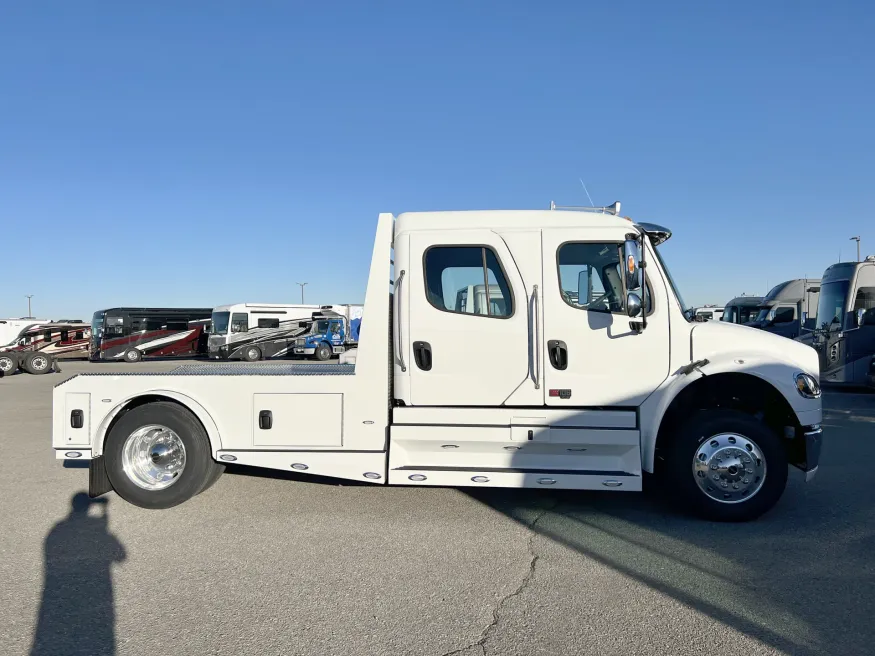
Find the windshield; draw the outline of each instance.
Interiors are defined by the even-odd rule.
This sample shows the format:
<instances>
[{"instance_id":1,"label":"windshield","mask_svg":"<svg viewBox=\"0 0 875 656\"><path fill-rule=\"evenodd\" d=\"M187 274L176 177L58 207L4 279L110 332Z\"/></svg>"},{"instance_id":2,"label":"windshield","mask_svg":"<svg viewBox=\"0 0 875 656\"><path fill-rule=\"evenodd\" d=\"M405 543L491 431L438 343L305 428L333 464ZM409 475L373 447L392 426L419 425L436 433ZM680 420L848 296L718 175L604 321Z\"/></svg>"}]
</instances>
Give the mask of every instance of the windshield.
<instances>
[{"instance_id":1,"label":"windshield","mask_svg":"<svg viewBox=\"0 0 875 656\"><path fill-rule=\"evenodd\" d=\"M104 315L104 311L94 313L91 324L91 333L93 338L98 338L102 337L103 331Z\"/></svg>"},{"instance_id":2,"label":"windshield","mask_svg":"<svg viewBox=\"0 0 875 656\"><path fill-rule=\"evenodd\" d=\"M841 327L846 305L846 300L850 281L844 280L825 283L821 285L816 322L817 328L826 329L833 327Z\"/></svg>"},{"instance_id":3,"label":"windshield","mask_svg":"<svg viewBox=\"0 0 875 656\"><path fill-rule=\"evenodd\" d=\"M683 314L688 321L692 321L692 310L686 306L678 287L660 253L660 250L657 246L654 251L661 267L664 272L673 291L681 307Z\"/></svg>"},{"instance_id":4,"label":"windshield","mask_svg":"<svg viewBox=\"0 0 875 656\"><path fill-rule=\"evenodd\" d=\"M329 325L329 321L318 321L315 333L322 334L328 332Z\"/></svg>"},{"instance_id":5,"label":"windshield","mask_svg":"<svg viewBox=\"0 0 875 656\"><path fill-rule=\"evenodd\" d=\"M211 317L212 327L212 334L221 335L227 334L230 317L230 312L213 312Z\"/></svg>"},{"instance_id":6,"label":"windshield","mask_svg":"<svg viewBox=\"0 0 875 656\"><path fill-rule=\"evenodd\" d=\"M759 312L756 317L756 321L760 322L764 321L768 318L771 308L769 307L759 307Z\"/></svg>"}]
</instances>

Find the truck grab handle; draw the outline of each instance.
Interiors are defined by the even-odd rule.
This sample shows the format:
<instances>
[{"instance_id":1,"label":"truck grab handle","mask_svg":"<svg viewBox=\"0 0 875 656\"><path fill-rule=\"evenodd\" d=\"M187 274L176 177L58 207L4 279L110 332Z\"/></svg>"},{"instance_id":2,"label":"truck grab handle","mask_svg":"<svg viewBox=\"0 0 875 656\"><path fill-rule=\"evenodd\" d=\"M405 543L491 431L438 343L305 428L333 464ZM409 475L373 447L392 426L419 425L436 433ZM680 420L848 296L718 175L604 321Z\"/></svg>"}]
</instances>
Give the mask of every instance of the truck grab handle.
<instances>
[{"instance_id":1,"label":"truck grab handle","mask_svg":"<svg viewBox=\"0 0 875 656\"><path fill-rule=\"evenodd\" d=\"M400 294L402 282L405 275L405 271L401 270L395 282L394 297L395 304L394 319L397 326L396 353L398 359L400 363L401 371L406 373L406 365L404 360L402 342L402 319L400 311L401 309L401 298Z\"/></svg>"},{"instance_id":2,"label":"truck grab handle","mask_svg":"<svg viewBox=\"0 0 875 656\"><path fill-rule=\"evenodd\" d=\"M538 285L534 285L532 293L532 316L533 346L532 351L535 389L540 389L540 342L539 323L538 319L539 315L539 308Z\"/></svg>"}]
</instances>

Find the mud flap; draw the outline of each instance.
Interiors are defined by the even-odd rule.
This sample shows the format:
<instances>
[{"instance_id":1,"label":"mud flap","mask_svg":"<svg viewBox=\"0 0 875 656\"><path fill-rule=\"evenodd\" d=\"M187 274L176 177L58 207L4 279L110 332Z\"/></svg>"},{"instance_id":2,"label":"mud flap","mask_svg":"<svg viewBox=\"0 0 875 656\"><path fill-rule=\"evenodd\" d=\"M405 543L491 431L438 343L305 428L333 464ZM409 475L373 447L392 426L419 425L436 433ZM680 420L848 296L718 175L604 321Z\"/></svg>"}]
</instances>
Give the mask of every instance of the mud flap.
<instances>
[{"instance_id":1,"label":"mud flap","mask_svg":"<svg viewBox=\"0 0 875 656\"><path fill-rule=\"evenodd\" d=\"M113 490L113 488L106 472L104 456L100 456L89 461L89 498L96 498Z\"/></svg>"}]
</instances>

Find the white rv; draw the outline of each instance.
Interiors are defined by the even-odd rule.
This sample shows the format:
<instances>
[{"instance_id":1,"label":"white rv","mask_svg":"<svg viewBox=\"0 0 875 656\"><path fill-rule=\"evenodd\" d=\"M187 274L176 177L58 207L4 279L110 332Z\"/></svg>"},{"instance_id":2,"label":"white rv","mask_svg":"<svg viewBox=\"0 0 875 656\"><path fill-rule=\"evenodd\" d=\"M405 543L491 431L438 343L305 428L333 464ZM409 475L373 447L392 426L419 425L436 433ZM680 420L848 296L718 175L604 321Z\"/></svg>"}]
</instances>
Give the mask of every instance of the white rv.
<instances>
[{"instance_id":1,"label":"white rv","mask_svg":"<svg viewBox=\"0 0 875 656\"><path fill-rule=\"evenodd\" d=\"M295 305L283 304L239 303L213 308L211 332L208 342L208 354L211 359L241 359L249 361L281 357L289 355L297 337L308 329L313 313L319 311L320 305Z\"/></svg>"},{"instance_id":2,"label":"white rv","mask_svg":"<svg viewBox=\"0 0 875 656\"><path fill-rule=\"evenodd\" d=\"M725 322L693 322L658 248L671 235L667 229L616 216L614 207L582 210L439 212L379 216L365 301L366 321L353 364L189 365L164 374L108 372L78 375L55 387L53 401L53 446L59 459L90 460L90 495L114 491L130 502L146 508L166 508L183 502L210 486L229 463L393 485L498 487L640 491L644 474L651 471L678 501L708 519L737 521L754 518L772 507L784 492L790 464L813 476L818 467L822 430L817 354L809 346ZM504 302L476 313L457 306L458 290L477 284L498 285ZM598 280L598 297L580 288Z\"/></svg>"}]
</instances>

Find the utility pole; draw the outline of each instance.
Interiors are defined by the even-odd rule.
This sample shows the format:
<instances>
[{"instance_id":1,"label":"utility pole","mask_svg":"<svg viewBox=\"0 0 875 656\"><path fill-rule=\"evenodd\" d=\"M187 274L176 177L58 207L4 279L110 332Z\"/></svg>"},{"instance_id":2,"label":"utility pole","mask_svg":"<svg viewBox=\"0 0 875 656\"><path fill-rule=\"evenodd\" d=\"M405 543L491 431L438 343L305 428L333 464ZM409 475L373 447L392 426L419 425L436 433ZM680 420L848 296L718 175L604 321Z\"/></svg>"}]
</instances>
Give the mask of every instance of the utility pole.
<instances>
[{"instance_id":1,"label":"utility pole","mask_svg":"<svg viewBox=\"0 0 875 656\"><path fill-rule=\"evenodd\" d=\"M857 262L861 261L860 260L860 240L861 240L860 236L854 236L856 237L851 237L850 240L853 240L857 242L856 247L857 245Z\"/></svg>"},{"instance_id":2,"label":"utility pole","mask_svg":"<svg viewBox=\"0 0 875 656\"><path fill-rule=\"evenodd\" d=\"M33 296L32 294L30 295L25 295L28 300L28 317L32 317L31 306L31 300Z\"/></svg>"},{"instance_id":3,"label":"utility pole","mask_svg":"<svg viewBox=\"0 0 875 656\"><path fill-rule=\"evenodd\" d=\"M308 283L306 282L302 283L298 282L295 284L298 284L301 288L301 303L303 306L304 302L304 288Z\"/></svg>"}]
</instances>

